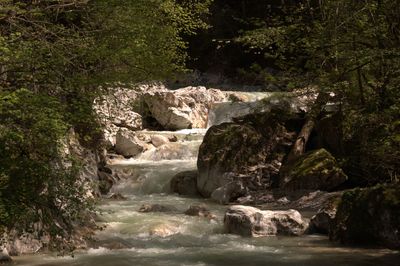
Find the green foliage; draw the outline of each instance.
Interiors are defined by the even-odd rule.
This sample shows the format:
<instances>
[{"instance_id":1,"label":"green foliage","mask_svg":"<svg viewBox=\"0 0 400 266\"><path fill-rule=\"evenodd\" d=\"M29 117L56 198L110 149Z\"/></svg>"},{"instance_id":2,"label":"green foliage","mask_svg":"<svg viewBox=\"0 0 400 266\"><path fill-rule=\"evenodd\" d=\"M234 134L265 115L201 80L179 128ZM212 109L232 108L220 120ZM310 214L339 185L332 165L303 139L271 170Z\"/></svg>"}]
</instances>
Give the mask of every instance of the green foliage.
<instances>
[{"instance_id":1,"label":"green foliage","mask_svg":"<svg viewBox=\"0 0 400 266\"><path fill-rule=\"evenodd\" d=\"M399 216L400 212L400 193L399 184L392 184L390 185L379 185L365 189L358 189L347 191L343 195L337 211L336 216L331 226L330 235L331 239L340 241L347 244L382 245L392 248L398 249L400 236L397 232L400 224Z\"/></svg>"},{"instance_id":2,"label":"green foliage","mask_svg":"<svg viewBox=\"0 0 400 266\"><path fill-rule=\"evenodd\" d=\"M56 98L43 95L38 95L24 89L11 93L0 93L0 204L1 214L0 218L2 230L12 228L16 234L31 233L38 238L45 236L50 237L51 245L69 251L76 223L84 220L85 212L91 208L91 203L85 196L87 190L77 174L79 167L71 158L63 158L60 151L62 147L60 140L65 137L68 126L64 121L63 113Z\"/></svg>"},{"instance_id":3,"label":"green foliage","mask_svg":"<svg viewBox=\"0 0 400 266\"><path fill-rule=\"evenodd\" d=\"M371 0L363 1L325 0L316 2L308 1L289 2L276 7L271 17L263 17L254 20L252 29L243 31L242 35L236 38L237 42L243 45L255 54L261 54L281 72L275 77L278 83L285 84L287 89L312 86L322 91L334 92L344 118L345 139L347 150L347 159L352 168L351 173L364 179L359 185L365 185L394 179L399 175L398 128L395 123L400 115L400 29L400 2L387 0L379 1Z\"/></svg>"},{"instance_id":4,"label":"green foliage","mask_svg":"<svg viewBox=\"0 0 400 266\"><path fill-rule=\"evenodd\" d=\"M186 57L184 35L194 34L197 29L205 27L203 17L207 12L209 1L185 0L140 0L130 1L108 0L68 0L64 1L52 0L0 0L0 223L4 231L16 231L17 235L25 231L34 233L37 238L45 235L50 237L52 245L57 249L73 248L72 237L78 221L82 221L86 211L92 209L92 203L87 197L83 182L78 178L79 163L71 158L63 158L60 143L69 128L73 127L78 134L82 144L94 150L101 142L100 129L92 108L93 100L104 91L98 86L106 87L113 82L139 82L165 78L176 72L185 70L184 64Z\"/></svg>"}]
</instances>

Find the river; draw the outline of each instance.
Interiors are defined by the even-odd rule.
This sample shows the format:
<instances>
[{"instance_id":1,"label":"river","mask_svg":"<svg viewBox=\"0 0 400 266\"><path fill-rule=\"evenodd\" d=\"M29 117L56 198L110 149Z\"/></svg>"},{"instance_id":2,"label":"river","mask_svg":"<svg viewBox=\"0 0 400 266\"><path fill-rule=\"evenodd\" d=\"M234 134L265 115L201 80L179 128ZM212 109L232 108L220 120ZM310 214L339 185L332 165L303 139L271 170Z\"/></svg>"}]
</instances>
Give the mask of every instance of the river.
<instances>
[{"instance_id":1,"label":"river","mask_svg":"<svg viewBox=\"0 0 400 266\"><path fill-rule=\"evenodd\" d=\"M135 159L113 161L110 167L122 177L121 181L113 187L112 192L122 194L127 200L103 200L99 207L103 211L100 225L106 226L104 230L97 233L98 248L75 252L74 257L58 257L51 254L44 254L33 256L23 256L15 258L15 265L49 266L58 265L81 266L166 266L185 265L189 266L228 265L232 266L253 265L330 265L334 266L343 265L387 265L400 266L400 256L398 252L384 249L369 249L344 247L329 241L325 235L307 235L299 237L275 237L247 238L225 233L223 227L223 216L227 207L204 199L183 197L170 192L169 181L178 172L196 169L197 151L206 130L187 130L178 132L141 132L145 134L161 134L178 136L178 141L147 152ZM183 213L193 204L204 204L217 218L212 220L202 217L187 216ZM157 212L143 213L138 211L143 204L160 204L174 207L171 212Z\"/></svg>"}]
</instances>

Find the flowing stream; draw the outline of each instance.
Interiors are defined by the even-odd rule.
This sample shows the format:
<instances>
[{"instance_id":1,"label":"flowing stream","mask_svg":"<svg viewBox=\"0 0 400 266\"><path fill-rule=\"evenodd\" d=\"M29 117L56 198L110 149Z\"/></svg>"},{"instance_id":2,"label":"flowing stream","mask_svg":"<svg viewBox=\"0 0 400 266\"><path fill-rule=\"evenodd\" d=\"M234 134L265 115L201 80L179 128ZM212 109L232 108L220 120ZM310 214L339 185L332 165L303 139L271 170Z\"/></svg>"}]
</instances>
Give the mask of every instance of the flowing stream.
<instances>
[{"instance_id":1,"label":"flowing stream","mask_svg":"<svg viewBox=\"0 0 400 266\"><path fill-rule=\"evenodd\" d=\"M122 177L120 182L112 188L112 192L122 194L127 200L104 200L99 207L103 210L102 219L106 228L97 234L99 247L76 253L74 257L58 257L50 255L22 256L15 259L17 265L28 265L114 266L136 266L147 265L151 266L184 265L297 265L400 265L399 252L380 249L367 249L343 247L329 242L326 236L310 235L299 237L277 237L247 238L223 233L223 216L227 207L199 198L187 198L170 193L169 184L170 180L175 174L183 171L196 169L197 152L206 129L200 130L187 130L176 132L140 132L144 134L160 134L177 137L178 141L146 152L136 159L114 161L110 167ZM212 220L202 217L195 217L182 214L193 204L205 204L217 218ZM143 204L160 204L172 207L170 212L137 212Z\"/></svg>"}]
</instances>

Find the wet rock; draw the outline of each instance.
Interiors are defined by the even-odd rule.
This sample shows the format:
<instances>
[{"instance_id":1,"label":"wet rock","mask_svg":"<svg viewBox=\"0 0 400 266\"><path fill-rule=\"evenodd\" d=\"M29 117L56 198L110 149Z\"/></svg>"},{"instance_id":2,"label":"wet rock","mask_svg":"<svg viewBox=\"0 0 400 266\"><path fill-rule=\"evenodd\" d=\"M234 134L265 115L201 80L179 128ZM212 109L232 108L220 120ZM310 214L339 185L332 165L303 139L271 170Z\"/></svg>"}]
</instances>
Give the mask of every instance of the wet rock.
<instances>
[{"instance_id":1,"label":"wet rock","mask_svg":"<svg viewBox=\"0 0 400 266\"><path fill-rule=\"evenodd\" d=\"M8 251L3 249L4 250L0 251L0 264L11 264L12 262L12 258L9 256Z\"/></svg>"},{"instance_id":2,"label":"wet rock","mask_svg":"<svg viewBox=\"0 0 400 266\"><path fill-rule=\"evenodd\" d=\"M330 234L331 240L339 241L346 244L382 245L389 248L400 249L400 183L387 185L379 185L375 187L363 189L356 189L344 193L339 204L336 215L331 227Z\"/></svg>"},{"instance_id":3,"label":"wet rock","mask_svg":"<svg viewBox=\"0 0 400 266\"><path fill-rule=\"evenodd\" d=\"M177 136L174 135L174 136L168 138L169 142L177 142L178 140Z\"/></svg>"},{"instance_id":4,"label":"wet rock","mask_svg":"<svg viewBox=\"0 0 400 266\"><path fill-rule=\"evenodd\" d=\"M238 205L236 205L229 208L226 213L224 219L224 226L228 233L238 234L244 236L250 236L254 237L276 235L292 235L296 236L304 234L309 224L304 220L299 212L295 210L275 211L261 210L253 207Z\"/></svg>"},{"instance_id":5,"label":"wet rock","mask_svg":"<svg viewBox=\"0 0 400 266\"><path fill-rule=\"evenodd\" d=\"M172 91L151 92L144 95L144 101L153 117L166 129L174 130L190 128L204 128L207 124L208 110L211 103L221 101L225 99L225 94L218 90L209 89L208 91L205 87L188 87Z\"/></svg>"},{"instance_id":6,"label":"wet rock","mask_svg":"<svg viewBox=\"0 0 400 266\"><path fill-rule=\"evenodd\" d=\"M177 210L175 207L166 205L156 204L143 204L138 211L141 212L147 213L148 212L172 212Z\"/></svg>"},{"instance_id":7,"label":"wet rock","mask_svg":"<svg viewBox=\"0 0 400 266\"><path fill-rule=\"evenodd\" d=\"M211 219L215 219L215 216L209 211L205 205L191 205L188 210L185 211L184 214L190 216L196 216L203 217Z\"/></svg>"},{"instance_id":8,"label":"wet rock","mask_svg":"<svg viewBox=\"0 0 400 266\"><path fill-rule=\"evenodd\" d=\"M334 198L336 199L330 201L324 206L311 218L310 223L309 232L312 233L329 234L330 229L332 225L334 219L336 215L338 203L339 203L339 198Z\"/></svg>"},{"instance_id":9,"label":"wet rock","mask_svg":"<svg viewBox=\"0 0 400 266\"><path fill-rule=\"evenodd\" d=\"M104 195L108 194L115 182L114 178L113 177L111 169L110 169L106 167L99 167L97 175L98 173L99 187L100 193Z\"/></svg>"},{"instance_id":10,"label":"wet rock","mask_svg":"<svg viewBox=\"0 0 400 266\"><path fill-rule=\"evenodd\" d=\"M126 200L127 198L119 193L117 193L113 194L115 193L112 194L107 198L111 200L116 200L120 201L122 200Z\"/></svg>"},{"instance_id":11,"label":"wet rock","mask_svg":"<svg viewBox=\"0 0 400 266\"><path fill-rule=\"evenodd\" d=\"M193 146L187 145L182 142L172 142L163 145L157 148L150 149L137 157L136 158L144 160L151 160L155 161L166 160L179 160L192 159L196 158L197 154L197 147L195 142Z\"/></svg>"},{"instance_id":12,"label":"wet rock","mask_svg":"<svg viewBox=\"0 0 400 266\"><path fill-rule=\"evenodd\" d=\"M149 230L149 234L152 236L166 237L172 235L177 234L179 231L179 227L175 225L167 224L162 224L155 226Z\"/></svg>"},{"instance_id":13,"label":"wet rock","mask_svg":"<svg viewBox=\"0 0 400 266\"><path fill-rule=\"evenodd\" d=\"M227 96L229 101L220 103L213 104L209 113L209 125L216 125L228 122L233 122L238 117L242 117L250 114L259 113L268 113L272 110L280 108L288 113L303 113L307 111L315 99L316 94L305 96L304 93L278 93L280 92L268 93L265 92L256 94L252 93L234 92L227 92Z\"/></svg>"},{"instance_id":14,"label":"wet rock","mask_svg":"<svg viewBox=\"0 0 400 266\"><path fill-rule=\"evenodd\" d=\"M223 185L223 186L216 189L211 195L211 199L221 204L227 204L233 201L242 196L243 196L247 195L248 191L248 190L241 181L234 181Z\"/></svg>"},{"instance_id":15,"label":"wet rock","mask_svg":"<svg viewBox=\"0 0 400 266\"><path fill-rule=\"evenodd\" d=\"M193 171L187 171L179 173L172 178L170 183L171 191L182 195L193 196L198 196L199 194L197 190L196 182L198 173L197 174L197 170Z\"/></svg>"},{"instance_id":16,"label":"wet rock","mask_svg":"<svg viewBox=\"0 0 400 266\"><path fill-rule=\"evenodd\" d=\"M338 165L334 157L324 149L320 149L308 153L300 157L296 160L283 168L281 172L281 187L286 190L290 191L299 190L317 190L332 191L347 180L347 176Z\"/></svg>"},{"instance_id":17,"label":"wet rock","mask_svg":"<svg viewBox=\"0 0 400 266\"><path fill-rule=\"evenodd\" d=\"M278 178L283 159L295 140L297 133L286 127L292 123L291 115L287 114L285 110L275 109L269 113L260 113L249 115L243 118L238 119L233 123L226 123L211 127L207 132L199 151L197 166L198 166L199 174L197 181L197 187L202 196L206 197L210 197L215 190L233 181L242 181L250 190L265 189L272 186L274 180ZM230 175L225 175L228 173L233 173Z\"/></svg>"},{"instance_id":18,"label":"wet rock","mask_svg":"<svg viewBox=\"0 0 400 266\"><path fill-rule=\"evenodd\" d=\"M169 143L169 139L167 137L160 135L152 135L151 138L151 143L156 147L158 147L167 143Z\"/></svg>"},{"instance_id":19,"label":"wet rock","mask_svg":"<svg viewBox=\"0 0 400 266\"><path fill-rule=\"evenodd\" d=\"M127 129L120 129L117 134L116 137L116 152L126 157L134 157L138 155L147 149L147 145L144 141L140 140L138 136L136 136L135 132L131 131Z\"/></svg>"},{"instance_id":20,"label":"wet rock","mask_svg":"<svg viewBox=\"0 0 400 266\"><path fill-rule=\"evenodd\" d=\"M233 92L228 95L228 100L234 102L245 102L249 101L248 97L245 97L247 96L239 93Z\"/></svg>"}]
</instances>

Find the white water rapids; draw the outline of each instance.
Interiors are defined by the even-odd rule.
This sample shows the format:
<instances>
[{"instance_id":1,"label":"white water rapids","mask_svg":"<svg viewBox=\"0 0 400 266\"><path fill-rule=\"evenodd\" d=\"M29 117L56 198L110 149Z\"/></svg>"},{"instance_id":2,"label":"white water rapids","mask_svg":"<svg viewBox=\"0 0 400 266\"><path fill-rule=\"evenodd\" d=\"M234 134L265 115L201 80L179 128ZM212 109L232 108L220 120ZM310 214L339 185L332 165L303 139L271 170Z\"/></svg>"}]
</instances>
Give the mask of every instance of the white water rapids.
<instances>
[{"instance_id":1,"label":"white water rapids","mask_svg":"<svg viewBox=\"0 0 400 266\"><path fill-rule=\"evenodd\" d=\"M196 168L197 152L206 130L186 130L177 132L155 132L160 134L177 136L178 142L146 152L137 159L121 160L114 161L110 167L124 178L111 189L115 193L121 193L128 200L104 200L100 206L103 211L102 224L107 227L97 234L99 248L77 252L74 257L58 257L50 255L24 256L15 259L17 265L49 266L58 265L83 266L166 266L185 265L189 266L228 265L232 266L271 265L330 265L334 266L343 265L399 265L397 252L385 250L342 247L328 241L327 236L309 235L298 237L278 237L246 238L225 233L223 229L223 216L227 207L213 203L205 199L184 197L169 193L169 180L177 173ZM216 221L182 214L190 205L204 203L217 218ZM174 207L173 211L164 213L160 212L146 213L137 212L143 204L160 204ZM147 134L154 134L154 132L140 132Z\"/></svg>"}]
</instances>

